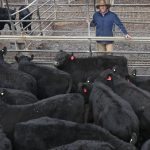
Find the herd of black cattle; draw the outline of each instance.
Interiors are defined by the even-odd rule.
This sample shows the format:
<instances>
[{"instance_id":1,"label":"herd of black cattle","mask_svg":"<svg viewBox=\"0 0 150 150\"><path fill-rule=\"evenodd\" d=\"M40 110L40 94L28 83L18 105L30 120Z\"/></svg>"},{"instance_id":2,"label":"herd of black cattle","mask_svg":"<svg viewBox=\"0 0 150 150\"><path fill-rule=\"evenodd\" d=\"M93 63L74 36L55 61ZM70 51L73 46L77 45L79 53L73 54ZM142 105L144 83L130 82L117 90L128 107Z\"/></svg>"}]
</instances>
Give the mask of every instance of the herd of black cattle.
<instances>
[{"instance_id":1,"label":"herd of black cattle","mask_svg":"<svg viewBox=\"0 0 150 150\"><path fill-rule=\"evenodd\" d=\"M11 24L10 19L12 20L13 24L15 24L16 14L15 15L16 9L9 9L9 10L6 8L1 8L0 6L0 30L3 30L5 26L5 24L8 24L10 31L12 28ZM27 30L31 31L31 21L30 21L32 18L32 12L31 14L28 8L27 9L25 5L24 5L20 7L19 10L20 11L19 14L19 20L21 20L20 23L21 29L23 29L27 31ZM16 30L16 28L14 25L14 29ZM10 13L10 17L9 15Z\"/></svg>"},{"instance_id":2,"label":"herd of black cattle","mask_svg":"<svg viewBox=\"0 0 150 150\"><path fill-rule=\"evenodd\" d=\"M5 46L0 52L0 126L0 150L137 150L150 150L150 86L150 77L137 77L135 71L133 75L128 75L127 59L122 56L116 56L108 55L83 58L77 58L72 54L61 51L55 56L56 65L52 67L48 66L43 66L36 64L32 61L35 56L15 56L16 63L17 65L7 63L4 59L7 49Z\"/></svg>"}]
</instances>

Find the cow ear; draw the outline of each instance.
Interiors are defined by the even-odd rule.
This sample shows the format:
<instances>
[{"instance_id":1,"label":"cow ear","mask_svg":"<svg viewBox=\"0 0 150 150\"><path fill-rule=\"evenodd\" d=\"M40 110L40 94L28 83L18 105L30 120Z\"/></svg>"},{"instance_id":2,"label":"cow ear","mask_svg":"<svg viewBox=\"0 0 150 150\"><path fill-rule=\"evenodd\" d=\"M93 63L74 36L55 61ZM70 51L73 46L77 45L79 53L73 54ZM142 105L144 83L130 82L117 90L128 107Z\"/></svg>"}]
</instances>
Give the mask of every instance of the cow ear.
<instances>
[{"instance_id":1,"label":"cow ear","mask_svg":"<svg viewBox=\"0 0 150 150\"><path fill-rule=\"evenodd\" d=\"M33 53L30 58L30 61L33 60L34 56Z\"/></svg>"},{"instance_id":2,"label":"cow ear","mask_svg":"<svg viewBox=\"0 0 150 150\"><path fill-rule=\"evenodd\" d=\"M137 75L137 70L135 68L132 72L132 75L135 76Z\"/></svg>"},{"instance_id":3,"label":"cow ear","mask_svg":"<svg viewBox=\"0 0 150 150\"><path fill-rule=\"evenodd\" d=\"M17 63L19 62L19 58L16 54L15 59Z\"/></svg>"},{"instance_id":4,"label":"cow ear","mask_svg":"<svg viewBox=\"0 0 150 150\"><path fill-rule=\"evenodd\" d=\"M112 70L115 74L117 71L117 66L114 66L112 69Z\"/></svg>"},{"instance_id":5,"label":"cow ear","mask_svg":"<svg viewBox=\"0 0 150 150\"><path fill-rule=\"evenodd\" d=\"M1 50L4 56L5 54L6 56L7 51L7 47L3 47L3 49Z\"/></svg>"}]
</instances>

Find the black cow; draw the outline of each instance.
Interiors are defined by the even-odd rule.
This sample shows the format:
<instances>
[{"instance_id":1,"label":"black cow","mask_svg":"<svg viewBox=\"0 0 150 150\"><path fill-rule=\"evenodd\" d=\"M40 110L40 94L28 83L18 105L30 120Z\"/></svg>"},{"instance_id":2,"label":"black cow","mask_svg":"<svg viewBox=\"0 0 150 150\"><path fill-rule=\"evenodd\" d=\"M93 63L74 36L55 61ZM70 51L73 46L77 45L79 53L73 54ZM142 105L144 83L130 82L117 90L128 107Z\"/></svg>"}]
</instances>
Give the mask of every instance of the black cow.
<instances>
[{"instance_id":1,"label":"black cow","mask_svg":"<svg viewBox=\"0 0 150 150\"><path fill-rule=\"evenodd\" d=\"M53 119L46 117L42 117L42 118L31 120L27 122L23 122L16 125L15 132L15 140L16 150L45 150L59 146L71 143L77 140L95 140L100 141L107 142L112 145L115 149L116 150L135 150L135 147L132 145L123 141L112 135L106 130L102 128L95 125L89 124L81 124L57 119Z\"/></svg>"},{"instance_id":2,"label":"black cow","mask_svg":"<svg viewBox=\"0 0 150 150\"><path fill-rule=\"evenodd\" d=\"M77 86L79 82L85 82L89 76L92 76L96 78L99 73L104 70L109 68L112 69L115 65L118 69L118 74L122 75L120 76L124 76L128 75L127 60L125 57L119 56L101 56L85 58L77 58L73 55L71 55L63 51L60 51L56 56L55 61L56 59L57 64L57 68L67 72L71 74L73 79L74 85L74 90L76 93Z\"/></svg>"},{"instance_id":3,"label":"black cow","mask_svg":"<svg viewBox=\"0 0 150 150\"><path fill-rule=\"evenodd\" d=\"M11 89L5 88L0 88L0 94L1 100L8 104L13 105L23 105L33 103L38 101L38 99L32 94L31 93L20 90Z\"/></svg>"},{"instance_id":4,"label":"black cow","mask_svg":"<svg viewBox=\"0 0 150 150\"><path fill-rule=\"evenodd\" d=\"M128 80L134 84L138 87L148 91L150 92L150 76L137 76L136 72L138 71L134 70L133 69L132 75L126 77L127 81Z\"/></svg>"},{"instance_id":5,"label":"black cow","mask_svg":"<svg viewBox=\"0 0 150 150\"><path fill-rule=\"evenodd\" d=\"M18 64L16 63L10 63L12 64L7 63L4 59L4 55L8 54L7 53L7 47L2 47L4 48L0 50L0 64L5 64L5 65L14 69L18 70Z\"/></svg>"},{"instance_id":6,"label":"black cow","mask_svg":"<svg viewBox=\"0 0 150 150\"><path fill-rule=\"evenodd\" d=\"M113 91L123 98L125 100L130 103L133 109L137 115L139 119L140 122L141 132L144 136L150 137L149 135L150 133L150 127L149 129L150 123L150 93L139 88L134 85L130 82L129 82L122 78L116 75L110 70L109 69L105 71L104 71L97 80L102 82L111 87Z\"/></svg>"},{"instance_id":7,"label":"black cow","mask_svg":"<svg viewBox=\"0 0 150 150\"><path fill-rule=\"evenodd\" d=\"M150 139L148 140L142 145L141 150L150 150Z\"/></svg>"},{"instance_id":8,"label":"black cow","mask_svg":"<svg viewBox=\"0 0 150 150\"><path fill-rule=\"evenodd\" d=\"M27 73L31 75L37 80L38 92L38 98L41 99L53 96L59 94L63 94L68 93L71 91L72 85L72 80L71 76L67 73L63 71L59 70L55 68L43 66L37 65L31 61L33 58L33 54L31 57L25 56L15 57L17 62L19 63L19 70L20 70Z\"/></svg>"},{"instance_id":9,"label":"black cow","mask_svg":"<svg viewBox=\"0 0 150 150\"><path fill-rule=\"evenodd\" d=\"M0 127L0 150L12 150L12 146L10 140L8 139L3 131L1 125Z\"/></svg>"},{"instance_id":10,"label":"black cow","mask_svg":"<svg viewBox=\"0 0 150 150\"><path fill-rule=\"evenodd\" d=\"M77 141L76 141L70 144L65 145L50 149L51 150L115 150L115 147L114 147L110 144L106 142L93 141L87 140L79 140Z\"/></svg>"},{"instance_id":11,"label":"black cow","mask_svg":"<svg viewBox=\"0 0 150 150\"><path fill-rule=\"evenodd\" d=\"M8 20L9 21L9 17L8 10L7 8L0 8L0 20ZM4 22L0 22L0 30L3 30L6 23L7 24L8 24L10 31L11 29L11 23L9 22L3 21ZM12 10L13 9L9 9L10 15L16 12L16 9ZM11 18L13 21L16 19L16 14L14 15L12 15ZM14 21L13 23L15 23ZM15 29L16 29L16 28L15 27Z\"/></svg>"},{"instance_id":12,"label":"black cow","mask_svg":"<svg viewBox=\"0 0 150 150\"><path fill-rule=\"evenodd\" d=\"M26 73L13 69L10 64L6 63L4 60L3 54L4 55L5 55L7 51L7 48L5 47L1 50L0 51L0 88L6 88L22 90L30 92L34 94L35 95L37 95L37 87L36 80L30 75Z\"/></svg>"},{"instance_id":13,"label":"black cow","mask_svg":"<svg viewBox=\"0 0 150 150\"><path fill-rule=\"evenodd\" d=\"M28 7L24 5L20 7L19 10L23 9L25 9L20 12L19 13L19 20L23 20L24 21L20 21L20 25L22 29L23 26L23 29L27 31L27 30L31 31L31 21L30 21L32 18L32 13L30 13L29 9L25 7Z\"/></svg>"},{"instance_id":14,"label":"black cow","mask_svg":"<svg viewBox=\"0 0 150 150\"><path fill-rule=\"evenodd\" d=\"M76 122L82 123L84 118L83 119L84 113L84 100L82 96L83 95L77 94L69 94L59 95L45 99L42 100L35 103L30 104L26 105L10 105L1 100L2 99L0 96L0 124L2 124L4 130L8 135L11 139L12 137L12 133L16 124L16 123L26 121L44 116L46 116L68 120Z\"/></svg>"},{"instance_id":15,"label":"black cow","mask_svg":"<svg viewBox=\"0 0 150 150\"><path fill-rule=\"evenodd\" d=\"M33 93L35 95L37 95L37 84L35 79L30 75L26 73L13 69L12 68L0 63L0 87L3 88L8 88L22 90Z\"/></svg>"},{"instance_id":16,"label":"black cow","mask_svg":"<svg viewBox=\"0 0 150 150\"><path fill-rule=\"evenodd\" d=\"M102 83L97 81L95 81L89 98L92 109L94 120L95 124L99 125L111 132L114 135L128 142L132 141L130 142L136 143L136 140L139 133L139 121L132 108L129 103L128 103L123 99L112 91L109 87Z\"/></svg>"}]
</instances>

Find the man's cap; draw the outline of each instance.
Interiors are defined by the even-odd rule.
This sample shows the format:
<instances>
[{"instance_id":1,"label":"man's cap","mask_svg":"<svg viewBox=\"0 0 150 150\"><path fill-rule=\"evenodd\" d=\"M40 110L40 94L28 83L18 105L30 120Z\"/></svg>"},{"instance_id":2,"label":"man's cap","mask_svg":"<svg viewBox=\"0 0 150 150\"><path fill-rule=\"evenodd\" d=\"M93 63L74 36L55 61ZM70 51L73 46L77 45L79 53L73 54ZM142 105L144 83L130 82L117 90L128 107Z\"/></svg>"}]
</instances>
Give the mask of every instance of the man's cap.
<instances>
[{"instance_id":1,"label":"man's cap","mask_svg":"<svg viewBox=\"0 0 150 150\"><path fill-rule=\"evenodd\" d=\"M97 5L96 6L96 7L98 10L100 6L107 6L108 8L111 7L111 3L110 0L99 0L99 4Z\"/></svg>"}]
</instances>

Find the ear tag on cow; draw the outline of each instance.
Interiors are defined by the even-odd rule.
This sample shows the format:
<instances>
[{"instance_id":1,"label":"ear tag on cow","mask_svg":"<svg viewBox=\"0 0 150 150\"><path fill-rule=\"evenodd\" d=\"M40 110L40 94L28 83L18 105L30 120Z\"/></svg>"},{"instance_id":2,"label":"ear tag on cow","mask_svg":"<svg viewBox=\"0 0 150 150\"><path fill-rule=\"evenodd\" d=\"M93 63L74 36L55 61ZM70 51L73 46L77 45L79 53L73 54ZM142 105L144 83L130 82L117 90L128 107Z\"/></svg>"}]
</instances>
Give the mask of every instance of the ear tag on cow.
<instances>
[{"instance_id":1,"label":"ear tag on cow","mask_svg":"<svg viewBox=\"0 0 150 150\"><path fill-rule=\"evenodd\" d=\"M71 61L75 60L75 56L72 55L70 58Z\"/></svg>"},{"instance_id":2,"label":"ear tag on cow","mask_svg":"<svg viewBox=\"0 0 150 150\"><path fill-rule=\"evenodd\" d=\"M109 75L106 80L109 81L111 81L112 80L112 76Z\"/></svg>"},{"instance_id":3,"label":"ear tag on cow","mask_svg":"<svg viewBox=\"0 0 150 150\"><path fill-rule=\"evenodd\" d=\"M87 93L89 91L85 88L83 88L83 93Z\"/></svg>"}]
</instances>

